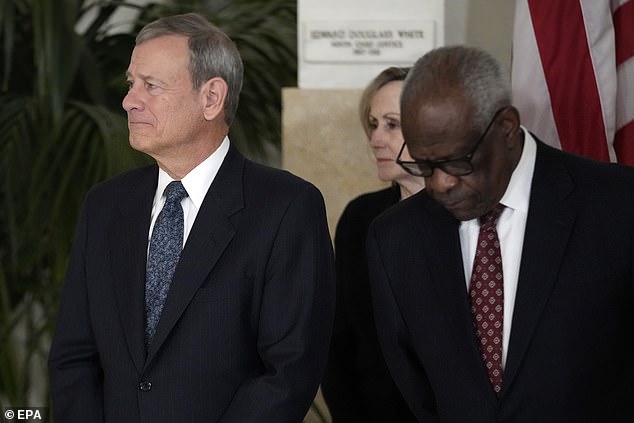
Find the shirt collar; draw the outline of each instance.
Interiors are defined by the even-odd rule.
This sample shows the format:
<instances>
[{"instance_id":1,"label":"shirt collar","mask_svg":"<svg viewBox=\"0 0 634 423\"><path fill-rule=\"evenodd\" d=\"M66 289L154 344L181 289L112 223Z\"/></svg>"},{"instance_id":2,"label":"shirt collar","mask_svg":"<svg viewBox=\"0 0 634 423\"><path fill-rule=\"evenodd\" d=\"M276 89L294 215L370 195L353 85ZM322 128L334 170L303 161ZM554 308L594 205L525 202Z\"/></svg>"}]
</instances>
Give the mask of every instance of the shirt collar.
<instances>
[{"instance_id":1,"label":"shirt collar","mask_svg":"<svg viewBox=\"0 0 634 423\"><path fill-rule=\"evenodd\" d=\"M524 136L524 142L521 156L519 161L511 176L505 192L500 201L504 206L512 210L516 210L528 213L531 185L533 176L536 157L536 142L530 133L525 127L521 126ZM479 223L478 218L460 222L461 230L468 230L468 228L479 228Z\"/></svg>"},{"instance_id":2,"label":"shirt collar","mask_svg":"<svg viewBox=\"0 0 634 423\"><path fill-rule=\"evenodd\" d=\"M188 194L189 197L196 208L200 209L202 203L209 188L216 176L223 161L229 149L230 141L226 135L220 146L206 159L187 174L181 181ZM157 198L160 198L168 184L174 180L164 171L159 168L157 192Z\"/></svg>"},{"instance_id":3,"label":"shirt collar","mask_svg":"<svg viewBox=\"0 0 634 423\"><path fill-rule=\"evenodd\" d=\"M536 156L536 142L530 133L525 127L521 126L524 136L524 143L522 153L519 161L511 176L508 186L500 202L505 206L514 210L518 210L527 213L529 204L531 185L534 171Z\"/></svg>"}]
</instances>

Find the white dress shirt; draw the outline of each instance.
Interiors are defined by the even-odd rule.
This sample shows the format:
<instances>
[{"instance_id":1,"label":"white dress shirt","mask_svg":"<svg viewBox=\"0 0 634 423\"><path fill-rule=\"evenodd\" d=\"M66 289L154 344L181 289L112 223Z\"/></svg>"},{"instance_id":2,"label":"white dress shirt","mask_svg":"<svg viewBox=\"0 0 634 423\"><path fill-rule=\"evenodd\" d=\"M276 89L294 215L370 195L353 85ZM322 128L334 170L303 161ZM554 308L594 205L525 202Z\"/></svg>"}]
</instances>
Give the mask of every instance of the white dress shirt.
<instances>
[{"instance_id":1,"label":"white dress shirt","mask_svg":"<svg viewBox=\"0 0 634 423\"><path fill-rule=\"evenodd\" d=\"M531 184L534 171L536 152L536 142L526 129L522 127L524 135L524 146L519 162L512 174L507 188L500 202L505 207L498 221L497 228L502 258L504 285L503 347L502 352L502 364L505 365L511 330L513 312L518 283L519 272L530 197ZM478 218L462 222L459 231L467 290L469 290L470 281L480 225Z\"/></svg>"},{"instance_id":2,"label":"white dress shirt","mask_svg":"<svg viewBox=\"0 0 634 423\"><path fill-rule=\"evenodd\" d=\"M181 181L188 194L181 202L184 215L184 221L183 246L184 246L206 194L214 179L229 149L230 142L226 136L220 146L206 159L187 174ZM158 179L158 183L153 202L151 217L151 223L148 235L148 241L150 238L157 218L166 200L164 192L167 185L174 180L163 170L159 168Z\"/></svg>"}]
</instances>

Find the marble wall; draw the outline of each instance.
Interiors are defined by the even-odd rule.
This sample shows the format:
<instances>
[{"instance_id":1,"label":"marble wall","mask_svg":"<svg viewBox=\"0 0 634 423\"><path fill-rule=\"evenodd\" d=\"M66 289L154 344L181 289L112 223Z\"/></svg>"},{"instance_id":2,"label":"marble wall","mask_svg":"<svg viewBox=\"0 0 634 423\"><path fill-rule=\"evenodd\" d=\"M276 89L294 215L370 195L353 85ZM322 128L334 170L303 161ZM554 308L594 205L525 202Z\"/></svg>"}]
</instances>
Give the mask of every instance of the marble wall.
<instances>
[{"instance_id":1,"label":"marble wall","mask_svg":"<svg viewBox=\"0 0 634 423\"><path fill-rule=\"evenodd\" d=\"M378 178L370 149L360 123L357 110L361 90L285 88L283 92L283 121L282 164L284 168L314 183L323 193L326 201L328 218L332 235L339 216L348 201L360 193L370 191L385 186Z\"/></svg>"}]
</instances>

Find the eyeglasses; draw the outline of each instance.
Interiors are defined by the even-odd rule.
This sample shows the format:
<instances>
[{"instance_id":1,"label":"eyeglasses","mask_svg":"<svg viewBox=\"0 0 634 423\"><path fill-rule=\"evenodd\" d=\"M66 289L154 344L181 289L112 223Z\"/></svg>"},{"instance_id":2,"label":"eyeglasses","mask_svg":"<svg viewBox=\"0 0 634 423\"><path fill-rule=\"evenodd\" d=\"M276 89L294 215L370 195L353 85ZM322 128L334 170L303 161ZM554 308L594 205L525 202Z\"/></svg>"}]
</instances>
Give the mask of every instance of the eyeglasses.
<instances>
[{"instance_id":1,"label":"eyeglasses","mask_svg":"<svg viewBox=\"0 0 634 423\"><path fill-rule=\"evenodd\" d=\"M395 161L400 165L406 172L414 176L423 177L431 177L435 168L439 168L444 172L453 176L464 176L473 172L473 166L471 161L477 149L486 137L487 133L498 116L507 107L504 107L497 110L488 124L486 128L475 144L471 151L462 157L454 159L426 160L402 161L401 157L406 144L404 142Z\"/></svg>"}]
</instances>

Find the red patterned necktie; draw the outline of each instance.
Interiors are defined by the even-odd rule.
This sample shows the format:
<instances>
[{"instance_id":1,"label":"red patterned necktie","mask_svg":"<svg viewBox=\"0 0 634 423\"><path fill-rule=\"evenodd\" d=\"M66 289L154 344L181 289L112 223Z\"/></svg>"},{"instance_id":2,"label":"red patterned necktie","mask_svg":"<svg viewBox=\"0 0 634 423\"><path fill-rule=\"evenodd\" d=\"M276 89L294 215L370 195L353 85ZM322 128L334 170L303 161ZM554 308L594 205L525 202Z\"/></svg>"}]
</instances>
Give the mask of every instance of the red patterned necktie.
<instances>
[{"instance_id":1,"label":"red patterned necktie","mask_svg":"<svg viewBox=\"0 0 634 423\"><path fill-rule=\"evenodd\" d=\"M504 208L500 203L495 208L480 218L480 229L470 285L471 310L473 317L476 334L479 341L480 351L488 372L490 382L497 395L501 390L503 377L502 354L504 296L502 262L500 250L500 245L496 227L499 218Z\"/></svg>"}]
</instances>

